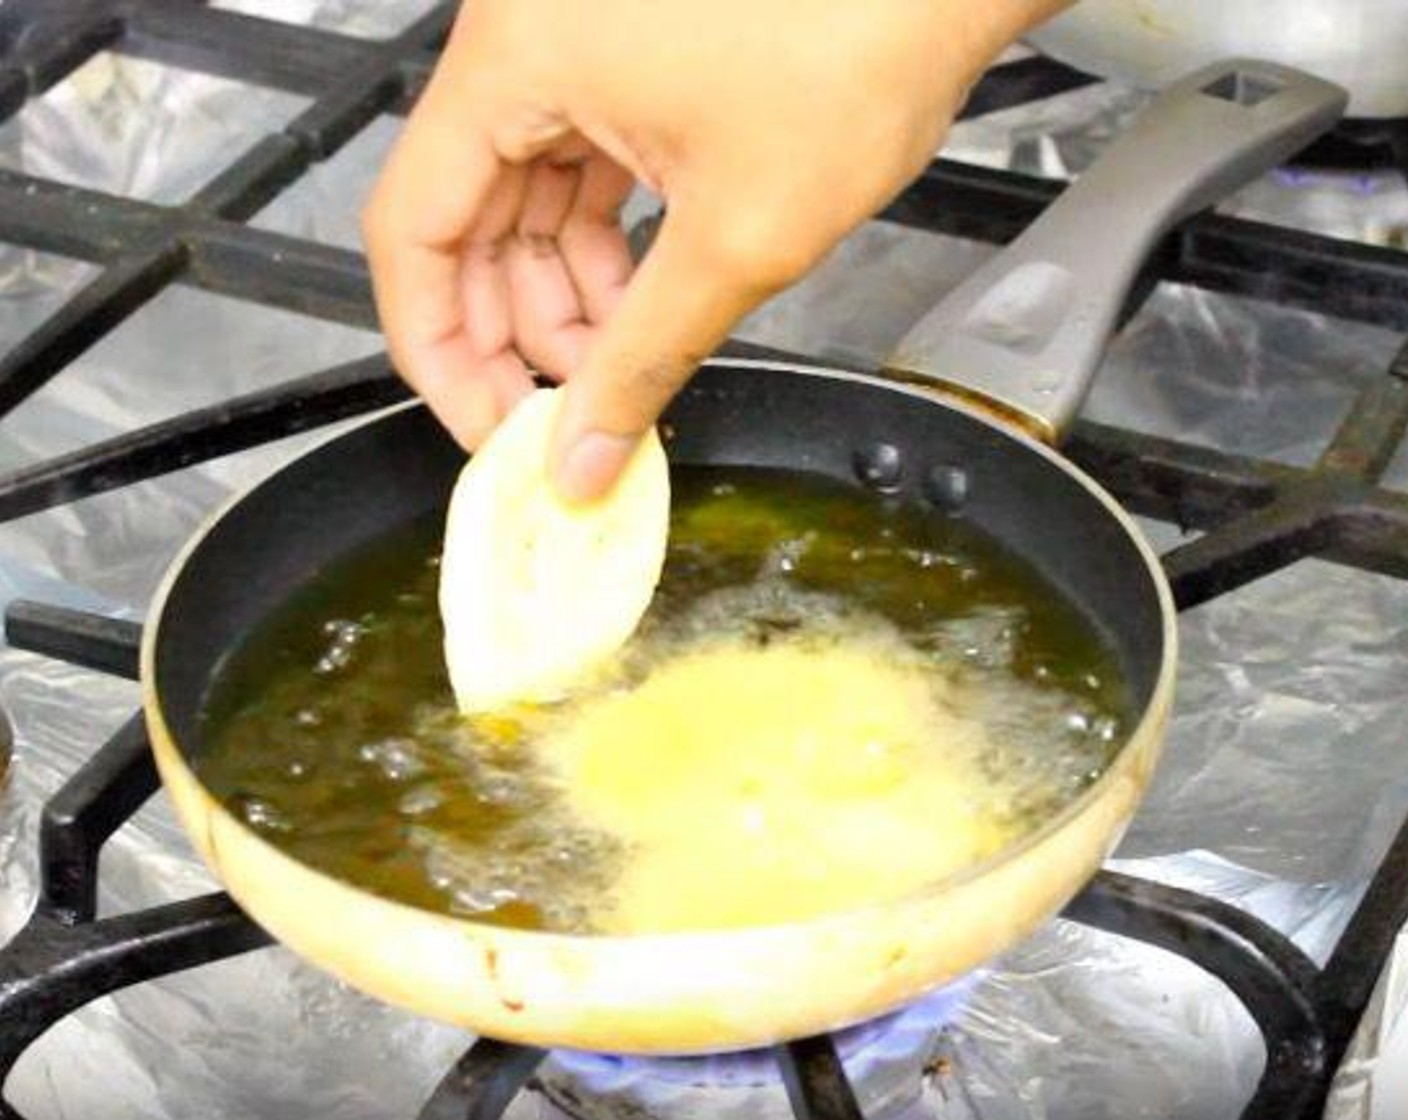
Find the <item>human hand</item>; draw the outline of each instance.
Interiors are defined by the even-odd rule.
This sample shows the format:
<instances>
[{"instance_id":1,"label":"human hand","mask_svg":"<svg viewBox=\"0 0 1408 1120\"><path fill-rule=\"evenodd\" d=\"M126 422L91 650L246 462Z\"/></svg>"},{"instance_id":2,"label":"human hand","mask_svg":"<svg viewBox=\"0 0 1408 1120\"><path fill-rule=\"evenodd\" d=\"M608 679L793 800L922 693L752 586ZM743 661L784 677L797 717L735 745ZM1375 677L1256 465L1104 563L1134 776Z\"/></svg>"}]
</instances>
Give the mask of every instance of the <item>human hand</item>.
<instances>
[{"instance_id":1,"label":"human hand","mask_svg":"<svg viewBox=\"0 0 1408 1120\"><path fill-rule=\"evenodd\" d=\"M1065 5L1061 0L597 0L472 0L464 6L433 76L381 175L362 220L377 303L395 365L462 445L473 449L531 386L531 370L569 383L551 465L557 486L571 500L591 500L609 490L638 440L697 366L747 312L800 277L919 173L936 150L973 81L996 54L1028 27ZM661 196L668 209L655 243L634 275L617 212L637 180Z\"/></svg>"}]
</instances>

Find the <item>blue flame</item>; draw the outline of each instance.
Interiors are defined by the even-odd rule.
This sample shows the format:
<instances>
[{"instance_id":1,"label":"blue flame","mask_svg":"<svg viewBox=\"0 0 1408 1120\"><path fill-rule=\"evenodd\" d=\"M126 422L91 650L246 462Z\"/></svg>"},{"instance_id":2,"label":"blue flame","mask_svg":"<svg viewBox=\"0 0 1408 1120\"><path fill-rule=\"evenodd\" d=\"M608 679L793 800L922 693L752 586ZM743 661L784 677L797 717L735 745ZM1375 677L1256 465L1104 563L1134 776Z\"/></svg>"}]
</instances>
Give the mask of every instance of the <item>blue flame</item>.
<instances>
[{"instance_id":1,"label":"blue flame","mask_svg":"<svg viewBox=\"0 0 1408 1120\"><path fill-rule=\"evenodd\" d=\"M599 1093L619 1092L630 1085L653 1081L681 1085L728 1087L759 1086L781 1081L775 1057L770 1047L736 1052L686 1057L650 1057L599 1054L567 1050L555 1050L552 1057L558 1068L573 1077L585 1091ZM834 1042L850 1079L859 1085L878 1065L915 1057L929 1047L938 1031L958 1017L984 974L973 972L895 1012L835 1033Z\"/></svg>"}]
</instances>

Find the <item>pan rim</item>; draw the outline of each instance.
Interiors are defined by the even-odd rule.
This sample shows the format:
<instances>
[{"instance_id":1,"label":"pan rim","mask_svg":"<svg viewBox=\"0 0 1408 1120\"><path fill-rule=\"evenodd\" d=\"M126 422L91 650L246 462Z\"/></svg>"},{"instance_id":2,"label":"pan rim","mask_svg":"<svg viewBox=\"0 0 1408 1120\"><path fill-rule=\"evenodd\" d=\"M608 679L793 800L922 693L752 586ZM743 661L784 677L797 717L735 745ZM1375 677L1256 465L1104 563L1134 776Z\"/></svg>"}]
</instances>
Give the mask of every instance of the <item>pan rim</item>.
<instances>
[{"instance_id":1,"label":"pan rim","mask_svg":"<svg viewBox=\"0 0 1408 1120\"><path fill-rule=\"evenodd\" d=\"M337 429L231 496L212 511L173 556L152 597L143 626L139 660L141 695L153 751L160 769L173 765L203 796L207 809L261 848L309 873L385 906L469 931L480 930L546 945L594 943L627 944L682 944L690 941L785 936L790 932L847 923L935 898L1016 863L1085 815L1121 779L1136 746L1159 734L1172 704L1178 661L1177 613L1167 578L1150 543L1131 516L1108 491L1055 448L936 388L932 390L877 374L801 363L718 357L702 363L700 370L719 367L777 372L866 384L960 413L1043 458L1081 485L1117 522L1139 556L1160 608L1161 663L1149 696L1113 758L1098 778L1038 826L984 859L890 899L831 910L810 917L746 925L654 931L613 932L544 930L505 926L430 909L380 895L355 882L333 876L272 844L230 811L200 780L166 719L156 683L156 659L167 603L197 550L229 513L284 471L321 451L324 447L401 412L427 407L417 397L374 411ZM1119 832L1110 838L1109 851L1119 840Z\"/></svg>"}]
</instances>

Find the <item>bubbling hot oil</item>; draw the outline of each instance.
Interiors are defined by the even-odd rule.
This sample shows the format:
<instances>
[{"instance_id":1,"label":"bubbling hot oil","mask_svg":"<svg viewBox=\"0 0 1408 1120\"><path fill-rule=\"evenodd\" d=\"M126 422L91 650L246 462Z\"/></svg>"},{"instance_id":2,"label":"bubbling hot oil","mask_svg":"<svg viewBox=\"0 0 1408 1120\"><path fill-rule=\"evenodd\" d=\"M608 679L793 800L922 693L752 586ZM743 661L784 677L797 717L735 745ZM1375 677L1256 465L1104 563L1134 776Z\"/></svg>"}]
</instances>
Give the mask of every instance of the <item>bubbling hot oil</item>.
<instances>
[{"instance_id":1,"label":"bubbling hot oil","mask_svg":"<svg viewBox=\"0 0 1408 1120\"><path fill-rule=\"evenodd\" d=\"M1047 818L1100 774L1120 739L1127 701L1111 657L1092 628L1026 565L968 526L805 476L759 470L679 470L667 571L647 619L616 665L569 702L466 721L455 710L444 672L435 591L437 522L398 532L316 581L236 651L214 685L197 769L203 781L253 828L303 862L392 899L443 912L528 928L611 932L731 926L787 920L895 897L987 857Z\"/></svg>"}]
</instances>

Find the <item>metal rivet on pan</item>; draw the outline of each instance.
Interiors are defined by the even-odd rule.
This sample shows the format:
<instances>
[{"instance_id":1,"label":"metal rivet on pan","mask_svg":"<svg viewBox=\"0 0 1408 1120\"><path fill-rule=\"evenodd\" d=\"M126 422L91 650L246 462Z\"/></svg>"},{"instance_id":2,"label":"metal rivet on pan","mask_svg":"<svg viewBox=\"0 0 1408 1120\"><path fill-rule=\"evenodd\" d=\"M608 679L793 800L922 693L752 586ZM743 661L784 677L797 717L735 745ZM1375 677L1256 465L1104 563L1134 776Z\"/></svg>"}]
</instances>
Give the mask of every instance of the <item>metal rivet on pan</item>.
<instances>
[{"instance_id":1,"label":"metal rivet on pan","mask_svg":"<svg viewBox=\"0 0 1408 1120\"><path fill-rule=\"evenodd\" d=\"M880 492L892 492L898 488L903 472L902 456L898 448L890 444L878 442L857 449L853 456L853 465L856 475L866 485Z\"/></svg>"},{"instance_id":2,"label":"metal rivet on pan","mask_svg":"<svg viewBox=\"0 0 1408 1120\"><path fill-rule=\"evenodd\" d=\"M926 474L924 482L924 492L929 501L938 508L953 513L960 511L967 502L969 495L969 475L965 469L949 464L935 464Z\"/></svg>"}]
</instances>

